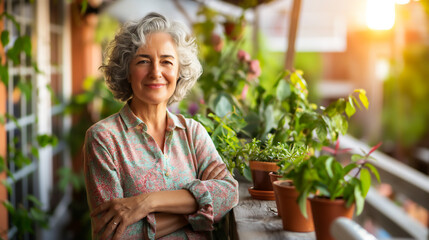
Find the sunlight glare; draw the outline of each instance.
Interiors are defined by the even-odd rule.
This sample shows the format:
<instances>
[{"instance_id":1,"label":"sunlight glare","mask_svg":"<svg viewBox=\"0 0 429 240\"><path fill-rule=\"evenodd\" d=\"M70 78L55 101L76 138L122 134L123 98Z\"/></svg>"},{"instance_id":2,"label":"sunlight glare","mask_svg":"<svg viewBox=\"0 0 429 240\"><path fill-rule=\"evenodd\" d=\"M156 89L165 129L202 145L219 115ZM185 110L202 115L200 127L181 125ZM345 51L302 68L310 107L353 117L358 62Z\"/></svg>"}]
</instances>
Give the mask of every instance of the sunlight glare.
<instances>
[{"instance_id":1,"label":"sunlight glare","mask_svg":"<svg viewBox=\"0 0 429 240\"><path fill-rule=\"evenodd\" d=\"M410 1L411 0L396 0L396 3L402 5L408 4Z\"/></svg>"},{"instance_id":2,"label":"sunlight glare","mask_svg":"<svg viewBox=\"0 0 429 240\"><path fill-rule=\"evenodd\" d=\"M367 0L366 16L367 24L370 29L377 30L388 30L392 28L394 24L395 20L395 0Z\"/></svg>"}]
</instances>

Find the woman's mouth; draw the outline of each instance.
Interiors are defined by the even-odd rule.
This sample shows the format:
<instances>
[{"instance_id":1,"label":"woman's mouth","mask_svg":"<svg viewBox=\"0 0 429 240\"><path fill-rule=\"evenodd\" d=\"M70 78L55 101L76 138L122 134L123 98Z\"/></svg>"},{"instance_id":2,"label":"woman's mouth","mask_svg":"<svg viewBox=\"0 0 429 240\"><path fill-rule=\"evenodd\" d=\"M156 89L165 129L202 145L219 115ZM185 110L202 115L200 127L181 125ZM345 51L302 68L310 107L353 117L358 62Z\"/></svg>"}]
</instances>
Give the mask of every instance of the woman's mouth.
<instances>
[{"instance_id":1,"label":"woman's mouth","mask_svg":"<svg viewBox=\"0 0 429 240\"><path fill-rule=\"evenodd\" d=\"M158 89L163 87L164 86L166 85L164 84L147 84L146 86L149 88L154 89Z\"/></svg>"}]
</instances>

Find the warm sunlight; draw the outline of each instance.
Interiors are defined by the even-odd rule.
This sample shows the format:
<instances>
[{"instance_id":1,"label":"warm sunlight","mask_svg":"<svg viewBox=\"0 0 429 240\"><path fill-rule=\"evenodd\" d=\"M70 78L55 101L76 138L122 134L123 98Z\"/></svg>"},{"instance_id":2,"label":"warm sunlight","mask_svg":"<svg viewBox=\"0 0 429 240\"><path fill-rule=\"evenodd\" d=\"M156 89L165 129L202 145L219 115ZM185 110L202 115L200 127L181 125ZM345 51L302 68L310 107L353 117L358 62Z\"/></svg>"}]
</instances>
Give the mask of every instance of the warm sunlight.
<instances>
[{"instance_id":1,"label":"warm sunlight","mask_svg":"<svg viewBox=\"0 0 429 240\"><path fill-rule=\"evenodd\" d=\"M404 5L409 3L411 1L409 0L396 0L396 3L399 4Z\"/></svg>"},{"instance_id":2,"label":"warm sunlight","mask_svg":"<svg viewBox=\"0 0 429 240\"><path fill-rule=\"evenodd\" d=\"M375 30L388 30L392 28L394 24L395 20L395 0L367 0L367 7L366 11L367 15L366 17L368 28Z\"/></svg>"}]
</instances>

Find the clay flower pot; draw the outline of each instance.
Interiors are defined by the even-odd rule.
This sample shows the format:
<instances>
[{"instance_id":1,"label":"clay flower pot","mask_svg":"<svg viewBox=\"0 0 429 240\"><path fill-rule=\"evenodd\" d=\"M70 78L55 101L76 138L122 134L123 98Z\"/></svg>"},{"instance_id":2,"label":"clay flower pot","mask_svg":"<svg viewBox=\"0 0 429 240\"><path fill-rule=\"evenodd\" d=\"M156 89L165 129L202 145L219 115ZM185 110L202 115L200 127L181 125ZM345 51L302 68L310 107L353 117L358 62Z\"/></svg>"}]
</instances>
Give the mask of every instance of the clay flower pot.
<instances>
[{"instance_id":1,"label":"clay flower pot","mask_svg":"<svg viewBox=\"0 0 429 240\"><path fill-rule=\"evenodd\" d=\"M277 172L271 171L273 172L269 172L269 175L271 183L272 183L280 179L281 177L282 179L282 176L277 174Z\"/></svg>"},{"instance_id":2,"label":"clay flower pot","mask_svg":"<svg viewBox=\"0 0 429 240\"><path fill-rule=\"evenodd\" d=\"M330 227L332 223L336 218L340 217L344 217L352 219L355 206L354 204L348 208L347 208L344 200L342 199L331 200L327 198L320 198L316 197L314 198L310 198L311 208L315 227L315 231L317 240L335 240L330 233Z\"/></svg>"},{"instance_id":3,"label":"clay flower pot","mask_svg":"<svg viewBox=\"0 0 429 240\"><path fill-rule=\"evenodd\" d=\"M275 200L273 188L271 181L270 182L269 172L276 171L280 168L276 165L276 162L249 161L249 166L251 171L253 183L253 187L249 188L249 192L253 198L263 200Z\"/></svg>"},{"instance_id":4,"label":"clay flower pot","mask_svg":"<svg viewBox=\"0 0 429 240\"><path fill-rule=\"evenodd\" d=\"M279 201L278 209L280 214L282 218L283 229L288 231L299 232L310 232L314 231L314 226L311 211L310 203L307 199L307 209L308 219L303 216L297 203L297 199L299 194L295 188L290 180L280 180L273 183L275 194Z\"/></svg>"},{"instance_id":5,"label":"clay flower pot","mask_svg":"<svg viewBox=\"0 0 429 240\"><path fill-rule=\"evenodd\" d=\"M273 185L275 181L278 181L282 176L275 173L277 172L270 172L269 175L271 183L272 183L274 192L275 198L277 209L278 216L281 216L280 206L277 193L276 192L275 186Z\"/></svg>"}]
</instances>

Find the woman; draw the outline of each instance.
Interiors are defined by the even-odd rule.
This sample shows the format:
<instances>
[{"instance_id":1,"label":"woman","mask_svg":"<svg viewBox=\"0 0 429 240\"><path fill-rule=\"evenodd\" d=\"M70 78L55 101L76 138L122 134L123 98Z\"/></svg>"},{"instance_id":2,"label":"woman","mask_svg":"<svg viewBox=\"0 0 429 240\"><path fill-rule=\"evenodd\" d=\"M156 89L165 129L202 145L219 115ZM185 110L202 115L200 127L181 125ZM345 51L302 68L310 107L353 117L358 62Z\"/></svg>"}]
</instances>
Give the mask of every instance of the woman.
<instances>
[{"instance_id":1,"label":"woman","mask_svg":"<svg viewBox=\"0 0 429 240\"><path fill-rule=\"evenodd\" d=\"M94 239L141 239L145 238L184 239L208 239L214 223L222 218L238 201L238 184L227 171L206 130L197 122L169 112L166 106L182 99L201 74L201 66L197 58L195 41L188 36L183 26L174 22L170 23L163 15L151 13L139 21L124 25L111 43L106 64L101 67L104 73L107 85L117 99L127 102L119 112L95 124L87 131L84 150L85 172L88 200L91 210L93 233Z\"/></svg>"}]
</instances>

